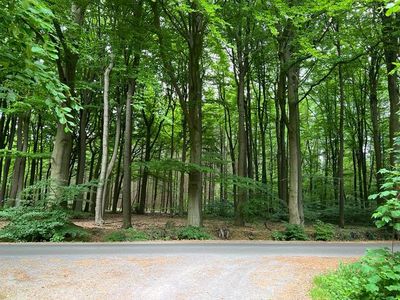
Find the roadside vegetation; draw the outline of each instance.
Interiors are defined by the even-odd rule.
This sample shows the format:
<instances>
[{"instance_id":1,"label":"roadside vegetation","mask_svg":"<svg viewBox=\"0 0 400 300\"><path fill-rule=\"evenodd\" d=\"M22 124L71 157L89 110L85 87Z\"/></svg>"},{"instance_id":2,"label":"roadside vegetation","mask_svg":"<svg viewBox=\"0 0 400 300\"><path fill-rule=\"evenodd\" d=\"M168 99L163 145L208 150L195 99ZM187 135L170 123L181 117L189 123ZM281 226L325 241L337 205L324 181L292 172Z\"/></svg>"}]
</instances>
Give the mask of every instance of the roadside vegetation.
<instances>
[{"instance_id":1,"label":"roadside vegetation","mask_svg":"<svg viewBox=\"0 0 400 300\"><path fill-rule=\"evenodd\" d=\"M372 299L380 299L395 300L400 299L400 252L394 252L392 243L392 249L386 249L370 250L358 262L347 265L341 265L338 270L327 274L318 276L314 280L314 287L311 291L312 298L316 300ZM372 216L378 228L387 228L392 234L392 242L394 244L400 233L400 205L398 188L400 185L400 165L398 160L396 164L391 170L381 170L380 172L385 176L379 193L370 196L371 199L379 198L383 199L382 203ZM397 138L396 145L400 145L400 138Z\"/></svg>"}]
</instances>

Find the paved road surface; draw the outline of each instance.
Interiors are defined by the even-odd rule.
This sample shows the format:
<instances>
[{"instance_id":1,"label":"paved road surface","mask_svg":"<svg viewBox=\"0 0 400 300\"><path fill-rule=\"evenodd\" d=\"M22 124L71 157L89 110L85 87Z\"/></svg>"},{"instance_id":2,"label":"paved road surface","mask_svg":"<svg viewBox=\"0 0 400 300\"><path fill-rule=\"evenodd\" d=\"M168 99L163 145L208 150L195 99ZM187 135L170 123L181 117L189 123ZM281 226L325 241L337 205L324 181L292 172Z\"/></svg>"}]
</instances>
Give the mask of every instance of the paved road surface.
<instances>
[{"instance_id":1,"label":"paved road surface","mask_svg":"<svg viewBox=\"0 0 400 300\"><path fill-rule=\"evenodd\" d=\"M390 243L338 243L292 242L288 243L266 242L173 242L169 243L77 244L0 244L0 299L155 299L307 299L313 276L335 268L340 261L348 262L363 254L365 249L386 246L390 247Z\"/></svg>"},{"instance_id":2,"label":"paved road surface","mask_svg":"<svg viewBox=\"0 0 400 300\"><path fill-rule=\"evenodd\" d=\"M198 254L205 255L213 254L218 255L231 255L235 256L248 255L287 256L309 256L332 257L350 257L363 255L367 248L391 247L391 243L386 242L370 243L350 242L340 243L306 242L183 242L141 243L101 243L87 244L65 243L55 244L47 243L15 244L0 244L0 257L60 256L71 256L122 255L194 255ZM399 245L395 244L396 249L399 250Z\"/></svg>"}]
</instances>

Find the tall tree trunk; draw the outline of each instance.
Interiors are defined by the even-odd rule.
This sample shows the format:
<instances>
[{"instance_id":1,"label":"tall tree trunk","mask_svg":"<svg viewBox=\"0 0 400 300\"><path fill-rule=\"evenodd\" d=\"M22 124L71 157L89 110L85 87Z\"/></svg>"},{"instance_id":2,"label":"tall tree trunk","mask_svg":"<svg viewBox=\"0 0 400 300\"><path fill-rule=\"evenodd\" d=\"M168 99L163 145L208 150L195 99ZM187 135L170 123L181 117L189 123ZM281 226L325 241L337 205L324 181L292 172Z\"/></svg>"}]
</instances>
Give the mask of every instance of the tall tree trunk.
<instances>
[{"instance_id":1,"label":"tall tree trunk","mask_svg":"<svg viewBox=\"0 0 400 300\"><path fill-rule=\"evenodd\" d=\"M238 49L238 63L239 71L238 69L237 92L237 98L238 120L238 167L237 171L239 177L243 177L243 178L248 176L248 171L247 164L248 160L247 151L248 150L247 143L248 141L246 129L246 115L244 94L245 84L245 74L244 65L240 54ZM247 189L241 185L238 188L237 207L235 217L235 225L243 226L245 222L244 217L244 207L247 200Z\"/></svg>"},{"instance_id":2,"label":"tall tree trunk","mask_svg":"<svg viewBox=\"0 0 400 300\"><path fill-rule=\"evenodd\" d=\"M202 12L198 10L197 2L193 1L189 2L192 10L188 13L188 21L189 27L181 30L175 26L181 32L186 32L182 35L188 45L188 103L182 89L180 87L172 65L166 54L164 41L160 25L160 17L158 9L158 2L155 1L151 3L154 16L154 25L156 29L160 47L160 53L162 60L175 91L178 95L181 106L187 120L188 124L190 143L190 163L197 165L201 165L202 148L202 79L200 62L203 51L204 33L206 25ZM201 207L202 193L202 175L200 171L196 169L192 169L189 173L188 202L188 225L198 226L202 226L202 211Z\"/></svg>"},{"instance_id":3,"label":"tall tree trunk","mask_svg":"<svg viewBox=\"0 0 400 300\"><path fill-rule=\"evenodd\" d=\"M284 55L286 44L284 35L286 35L286 31L284 31L280 39L278 40L279 44L279 68L277 88L276 97L275 107L276 115L276 128L277 150L277 164L278 186L278 196L284 203L288 204L288 173L287 160L285 136L286 136L285 131L286 122L285 124L286 110L286 83L285 60Z\"/></svg>"},{"instance_id":4,"label":"tall tree trunk","mask_svg":"<svg viewBox=\"0 0 400 300\"><path fill-rule=\"evenodd\" d=\"M378 171L383 168L383 164L381 144L381 135L379 123L380 123L380 114L378 106L378 101L377 92L379 72L380 66L378 56L374 51L371 55L369 70L369 77L370 99L371 120L372 126L372 131L374 151L375 159L376 179L377 191L380 191L382 182L382 174ZM378 197L377 201L379 205L383 204L383 199Z\"/></svg>"},{"instance_id":5,"label":"tall tree trunk","mask_svg":"<svg viewBox=\"0 0 400 300\"><path fill-rule=\"evenodd\" d=\"M145 139L144 158L145 165L144 165L143 169L142 176L139 201L138 214L144 214L145 212L146 205L147 191L147 186L149 174L149 170L147 165L146 164L150 161L151 149L151 126L153 122L148 123L150 124L146 124L146 135Z\"/></svg>"},{"instance_id":6,"label":"tall tree trunk","mask_svg":"<svg viewBox=\"0 0 400 300\"><path fill-rule=\"evenodd\" d=\"M7 135L8 130L9 132L9 127L11 120L11 118L5 118L7 117L5 115L1 115L0 118L0 149L5 149L6 145ZM0 183L2 182L3 168L3 157L0 157ZM4 103L0 102L0 108L3 108L3 104ZM0 207L2 204L2 200L0 197ZM3 180L7 181L7 177Z\"/></svg>"},{"instance_id":7,"label":"tall tree trunk","mask_svg":"<svg viewBox=\"0 0 400 300\"><path fill-rule=\"evenodd\" d=\"M179 215L182 216L184 212L184 200L185 180L185 172L181 170L180 174L179 195L178 205ZM187 122L185 116L184 116L182 120L182 147L181 160L182 164L185 164L186 160L187 144Z\"/></svg>"},{"instance_id":8,"label":"tall tree trunk","mask_svg":"<svg viewBox=\"0 0 400 300\"><path fill-rule=\"evenodd\" d=\"M98 186L96 196L95 221L95 225L102 225L104 222L103 217L104 195L103 196L104 190L105 182L107 174L108 156L109 115L109 93L110 77L110 73L113 67L113 58L111 58L111 61L104 73L103 103L103 114L102 149L101 168Z\"/></svg>"},{"instance_id":9,"label":"tall tree trunk","mask_svg":"<svg viewBox=\"0 0 400 300\"><path fill-rule=\"evenodd\" d=\"M302 173L301 160L300 137L299 99L298 98L298 87L299 65L294 63L292 55L294 46L293 47L294 31L293 26L290 22L287 26L287 45L284 52L285 58L285 65L288 66L287 72L288 106L289 113L287 125L288 125L289 162L289 193L288 197L289 219L289 223L294 224L303 224L304 222L302 211Z\"/></svg>"},{"instance_id":10,"label":"tall tree trunk","mask_svg":"<svg viewBox=\"0 0 400 300\"><path fill-rule=\"evenodd\" d=\"M92 151L91 150L91 155L89 172L88 179L89 183L93 178L94 170L95 159L96 153ZM90 187L89 191L87 192L86 197L85 205L83 208L85 212L88 212L89 210L90 203L92 191L93 191L93 187Z\"/></svg>"},{"instance_id":11,"label":"tall tree trunk","mask_svg":"<svg viewBox=\"0 0 400 300\"><path fill-rule=\"evenodd\" d=\"M113 151L110 161L108 164L104 184L105 184L104 189L107 193L103 193L103 197L102 202L105 203L106 199L105 200L106 195L111 195L111 191L109 194L107 190L111 190L109 180L116 161L118 154L118 150L120 146L121 124L121 110L118 106L117 110L115 127L116 125L115 133L115 137ZM116 177L117 178L119 177L119 173L120 171L118 169ZM116 182L117 187L119 185L118 178ZM104 206L103 208L103 214L104 212ZM120 158L119 160L119 165L120 163ZM121 150L120 153L122 152Z\"/></svg>"},{"instance_id":12,"label":"tall tree trunk","mask_svg":"<svg viewBox=\"0 0 400 300\"><path fill-rule=\"evenodd\" d=\"M42 120L42 118L39 114L38 118L36 130L34 131L35 133L33 144L33 153L37 153L39 149L39 145L40 133L42 131L43 127ZM33 158L32 157L31 163L30 176L29 185L33 185L35 183L35 179L37 175L37 171L38 160Z\"/></svg>"},{"instance_id":13,"label":"tall tree trunk","mask_svg":"<svg viewBox=\"0 0 400 300\"><path fill-rule=\"evenodd\" d=\"M338 67L339 83L339 99L340 103L339 118L339 144L338 167L339 194L338 204L339 202L339 226L343 228L345 224L344 208L345 204L344 185L344 132L344 113L345 97L344 92L343 67L340 63ZM341 44L339 39L336 43L337 53L339 58L341 58ZM339 33L339 24L337 21L336 26L336 32Z\"/></svg>"},{"instance_id":14,"label":"tall tree trunk","mask_svg":"<svg viewBox=\"0 0 400 300\"><path fill-rule=\"evenodd\" d=\"M27 114L23 114L18 117L17 132L17 150L22 153L16 157L14 164L14 170L13 177L9 199L9 206L19 206L21 200L19 195L23 188L26 160L26 154L28 146L29 117Z\"/></svg>"},{"instance_id":15,"label":"tall tree trunk","mask_svg":"<svg viewBox=\"0 0 400 300\"><path fill-rule=\"evenodd\" d=\"M198 9L196 2L190 2L193 10L189 15L188 48L189 46L188 76L189 100L187 109L188 117L188 125L190 141L190 163L194 165L200 166L202 161L202 80L200 60L202 56L205 25L204 16ZM188 203L188 226L202 226L202 174L200 170L192 168L189 172Z\"/></svg>"},{"instance_id":16,"label":"tall tree trunk","mask_svg":"<svg viewBox=\"0 0 400 300\"><path fill-rule=\"evenodd\" d=\"M125 127L124 138L123 161L123 186L122 197L123 219L123 223L122 227L126 229L132 227L131 218L131 166L132 130L132 109L131 107L134 90L134 83L131 79L128 83L128 89L126 97L126 108Z\"/></svg>"},{"instance_id":17,"label":"tall tree trunk","mask_svg":"<svg viewBox=\"0 0 400 300\"><path fill-rule=\"evenodd\" d=\"M174 155L175 147L175 107L176 109L175 102L174 102L172 106L172 115L171 134L170 154L170 159L172 160ZM169 209L170 214L173 210L174 203L173 190L173 171L171 170L169 171L168 180L169 185L168 192L168 197L170 206Z\"/></svg>"},{"instance_id":18,"label":"tall tree trunk","mask_svg":"<svg viewBox=\"0 0 400 300\"><path fill-rule=\"evenodd\" d=\"M67 131L65 124L58 123L56 135L54 139L54 145L51 157L51 183L52 187L50 196L54 201L60 198L62 191L59 187L68 184L69 176L69 166L72 149L72 137L71 132ZM58 37L61 42L64 52L63 56L59 55L57 62L59 76L61 81L69 87L69 95L67 95L67 105L70 103L71 97L75 95L75 76L77 64L79 57L76 50L71 50L64 38L65 38L60 25L55 23ZM76 3L72 3L71 9L72 17L78 29L83 25L84 17L85 7L81 6ZM65 207L68 203L60 203Z\"/></svg>"},{"instance_id":19,"label":"tall tree trunk","mask_svg":"<svg viewBox=\"0 0 400 300\"><path fill-rule=\"evenodd\" d=\"M224 121L225 133L228 141L229 155L230 155L232 174L234 178L237 175L236 164L235 147L233 141L233 134L231 116L230 111L228 105L225 101L225 97L223 94L222 99L225 104L224 107ZM232 189L233 198L234 206L235 213L236 215L237 207L237 186L233 180Z\"/></svg>"},{"instance_id":20,"label":"tall tree trunk","mask_svg":"<svg viewBox=\"0 0 400 300\"><path fill-rule=\"evenodd\" d=\"M299 133L300 128L299 111L299 104L296 96L297 82L297 73L292 66L288 71L288 104L289 108L288 129L289 159L289 195L288 199L289 215L289 223L294 224L302 224L301 214L300 212L302 191L301 172L300 140Z\"/></svg>"},{"instance_id":21,"label":"tall tree trunk","mask_svg":"<svg viewBox=\"0 0 400 300\"><path fill-rule=\"evenodd\" d=\"M247 166L248 170L247 173L247 177L254 179L255 177L255 170L258 166L253 167L253 151L258 152L255 150L253 150L254 146L252 126L251 102L250 81L250 69L249 71L250 66L249 62L248 55L245 55L245 64L244 64L246 71L246 97L244 98L245 112L245 119L247 143L247 161L248 159Z\"/></svg>"},{"instance_id":22,"label":"tall tree trunk","mask_svg":"<svg viewBox=\"0 0 400 300\"><path fill-rule=\"evenodd\" d=\"M390 106L389 119L389 142L390 148L395 149L394 139L400 128L399 118L398 113L400 106L399 88L396 74L390 74L395 68L394 61L396 63L399 52L398 32L399 24L395 14L391 16L386 16L382 11L382 33L384 42L383 44L385 60L387 72L387 82ZM391 151L390 154L390 162L391 166L395 166L395 152Z\"/></svg>"},{"instance_id":23,"label":"tall tree trunk","mask_svg":"<svg viewBox=\"0 0 400 300\"><path fill-rule=\"evenodd\" d=\"M2 164L1 163L0 167L2 167L2 174L3 180L0 180L1 183L0 188L0 207L4 205L5 198L8 179L9 167L10 169L11 161L11 157L7 156L4 161L4 168ZM14 140L16 119L15 117L11 117L7 122L7 123L11 123L6 126L6 130L3 132L9 131L9 133L7 137L5 134L1 137L5 140L2 141L2 148L5 148L8 143L8 145L7 149L10 151L12 149ZM8 125L10 125L11 124L10 128Z\"/></svg>"},{"instance_id":24,"label":"tall tree trunk","mask_svg":"<svg viewBox=\"0 0 400 300\"><path fill-rule=\"evenodd\" d=\"M78 161L77 170L76 185L83 184L85 175L86 153L86 141L87 137L86 130L86 126L88 114L86 108L83 108L80 113L79 131L78 150ZM78 212L82 211L83 200L84 194L80 194L75 201L74 210Z\"/></svg>"}]
</instances>

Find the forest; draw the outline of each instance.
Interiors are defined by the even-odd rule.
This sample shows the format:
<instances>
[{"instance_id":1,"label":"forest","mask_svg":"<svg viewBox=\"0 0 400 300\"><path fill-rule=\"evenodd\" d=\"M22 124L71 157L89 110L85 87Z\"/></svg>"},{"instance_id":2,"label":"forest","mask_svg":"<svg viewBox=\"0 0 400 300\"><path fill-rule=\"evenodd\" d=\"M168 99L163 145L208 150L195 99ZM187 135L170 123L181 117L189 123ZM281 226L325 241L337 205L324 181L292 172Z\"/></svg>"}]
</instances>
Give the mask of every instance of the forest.
<instances>
[{"instance_id":1,"label":"forest","mask_svg":"<svg viewBox=\"0 0 400 300\"><path fill-rule=\"evenodd\" d=\"M236 226L242 226L254 219L282 220L299 225L319 218L342 227L355 221L370 222L372 213L390 193L381 192L386 173L382 169L390 170L396 166L396 136L399 130L399 76L396 70L400 53L398 4L379 0L273 0L191 0L2 0L0 26L0 205L5 208L24 207L25 211L62 209L77 213L90 213L100 227L110 214L123 213L123 228L131 228L137 214L158 213L185 216L187 225L200 227L206 215L229 217Z\"/></svg>"}]
</instances>

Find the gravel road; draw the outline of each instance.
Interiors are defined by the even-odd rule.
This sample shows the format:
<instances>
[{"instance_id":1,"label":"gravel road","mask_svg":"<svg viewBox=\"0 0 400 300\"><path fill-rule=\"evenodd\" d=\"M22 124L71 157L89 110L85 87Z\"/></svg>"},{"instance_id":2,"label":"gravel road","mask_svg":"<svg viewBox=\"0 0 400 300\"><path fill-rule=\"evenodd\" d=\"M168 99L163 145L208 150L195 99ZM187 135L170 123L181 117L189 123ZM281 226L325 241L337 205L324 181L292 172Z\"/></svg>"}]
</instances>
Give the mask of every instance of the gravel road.
<instances>
[{"instance_id":1,"label":"gravel road","mask_svg":"<svg viewBox=\"0 0 400 300\"><path fill-rule=\"evenodd\" d=\"M179 243L168 243L79 244L0 244L0 299L182 299L308 299L308 292L314 276L334 268L341 262L352 262L367 249L391 245L380 243L273 243L269 242Z\"/></svg>"}]
</instances>

